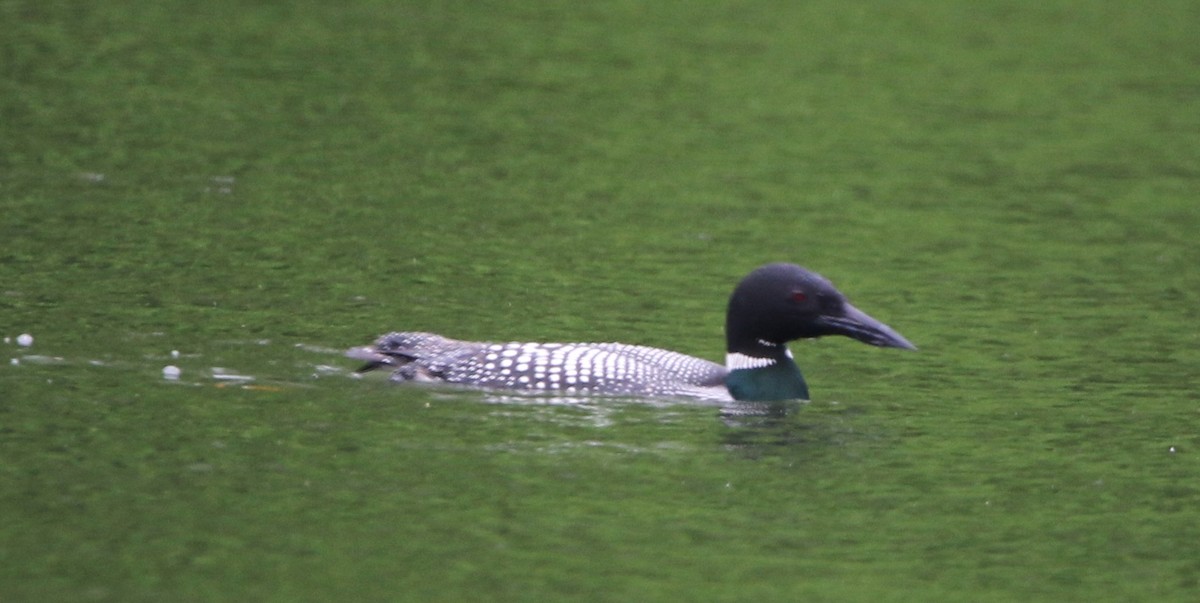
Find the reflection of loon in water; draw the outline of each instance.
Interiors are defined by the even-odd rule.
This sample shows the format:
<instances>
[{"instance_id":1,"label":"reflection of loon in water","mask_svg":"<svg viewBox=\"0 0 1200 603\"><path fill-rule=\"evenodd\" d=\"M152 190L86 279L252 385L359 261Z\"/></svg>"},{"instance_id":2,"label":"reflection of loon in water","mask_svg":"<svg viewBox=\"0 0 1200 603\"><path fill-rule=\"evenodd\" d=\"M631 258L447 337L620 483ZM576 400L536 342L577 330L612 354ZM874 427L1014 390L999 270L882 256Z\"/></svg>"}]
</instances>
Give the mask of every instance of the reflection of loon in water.
<instances>
[{"instance_id":1,"label":"reflection of loon in water","mask_svg":"<svg viewBox=\"0 0 1200 603\"><path fill-rule=\"evenodd\" d=\"M386 367L393 368L392 381L441 382L488 389L522 390L573 395L607 395L669 397L681 396L720 401L776 401L808 398L807 385L787 346L789 340L841 334L875 346L916 349L910 342L889 327L857 309L826 279L793 264L775 263L756 268L737 285L729 300L726 321L727 356L725 365L658 348L614 343L495 343L462 341L422 332L395 332L380 337L373 345L350 349L346 356L368 362L360 371Z\"/></svg>"}]
</instances>

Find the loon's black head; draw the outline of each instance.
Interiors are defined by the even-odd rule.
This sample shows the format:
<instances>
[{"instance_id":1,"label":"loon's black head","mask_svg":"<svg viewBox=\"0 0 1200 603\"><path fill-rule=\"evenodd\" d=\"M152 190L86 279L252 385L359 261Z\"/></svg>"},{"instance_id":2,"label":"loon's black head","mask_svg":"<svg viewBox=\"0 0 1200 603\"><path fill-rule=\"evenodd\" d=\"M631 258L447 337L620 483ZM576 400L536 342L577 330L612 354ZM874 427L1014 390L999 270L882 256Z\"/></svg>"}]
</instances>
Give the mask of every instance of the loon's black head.
<instances>
[{"instance_id":1,"label":"loon's black head","mask_svg":"<svg viewBox=\"0 0 1200 603\"><path fill-rule=\"evenodd\" d=\"M744 278L735 289L729 301L726 325L727 351L761 357L775 354L774 350L782 350L787 341L831 335L844 335L871 345L915 350L915 346L891 328L854 307L826 278L793 264L775 263L759 267Z\"/></svg>"}]
</instances>

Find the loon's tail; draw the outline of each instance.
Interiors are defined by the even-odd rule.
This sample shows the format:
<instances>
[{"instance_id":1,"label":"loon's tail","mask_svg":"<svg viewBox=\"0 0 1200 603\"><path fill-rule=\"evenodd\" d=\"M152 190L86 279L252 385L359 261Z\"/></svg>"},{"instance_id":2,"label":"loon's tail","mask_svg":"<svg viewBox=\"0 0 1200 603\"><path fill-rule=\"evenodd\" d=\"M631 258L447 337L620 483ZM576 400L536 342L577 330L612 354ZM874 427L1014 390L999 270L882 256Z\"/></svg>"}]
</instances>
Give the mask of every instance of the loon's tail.
<instances>
[{"instance_id":1,"label":"loon's tail","mask_svg":"<svg viewBox=\"0 0 1200 603\"><path fill-rule=\"evenodd\" d=\"M393 369L403 366L416 358L408 356L384 353L374 346L363 346L348 349L345 353L345 357L366 362L354 372L365 373L383 367L388 367Z\"/></svg>"},{"instance_id":2,"label":"loon's tail","mask_svg":"<svg viewBox=\"0 0 1200 603\"><path fill-rule=\"evenodd\" d=\"M379 337L373 345L350 348L345 353L346 357L366 362L355 372L363 373L383 367L398 369L418 360L428 361L448 352L453 352L464 344L435 334L420 332L393 332Z\"/></svg>"}]
</instances>

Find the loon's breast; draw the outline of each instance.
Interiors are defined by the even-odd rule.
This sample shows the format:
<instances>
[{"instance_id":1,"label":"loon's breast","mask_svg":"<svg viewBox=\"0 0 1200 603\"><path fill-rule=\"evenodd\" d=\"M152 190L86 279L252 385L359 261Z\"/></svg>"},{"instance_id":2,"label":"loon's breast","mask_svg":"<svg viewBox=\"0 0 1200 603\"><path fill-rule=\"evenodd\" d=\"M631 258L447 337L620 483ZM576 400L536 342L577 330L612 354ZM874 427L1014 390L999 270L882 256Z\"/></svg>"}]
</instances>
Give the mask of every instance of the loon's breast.
<instances>
[{"instance_id":1,"label":"loon's breast","mask_svg":"<svg viewBox=\"0 0 1200 603\"><path fill-rule=\"evenodd\" d=\"M511 389L588 395L685 396L719 400L731 400L723 382L728 372L722 365L676 352L651 347L616 343L497 343L460 341L429 333L400 332L383 335L371 346L351 349L346 355L369 362L365 370L382 366L393 367L392 381L423 381L442 382L488 389Z\"/></svg>"}]
</instances>

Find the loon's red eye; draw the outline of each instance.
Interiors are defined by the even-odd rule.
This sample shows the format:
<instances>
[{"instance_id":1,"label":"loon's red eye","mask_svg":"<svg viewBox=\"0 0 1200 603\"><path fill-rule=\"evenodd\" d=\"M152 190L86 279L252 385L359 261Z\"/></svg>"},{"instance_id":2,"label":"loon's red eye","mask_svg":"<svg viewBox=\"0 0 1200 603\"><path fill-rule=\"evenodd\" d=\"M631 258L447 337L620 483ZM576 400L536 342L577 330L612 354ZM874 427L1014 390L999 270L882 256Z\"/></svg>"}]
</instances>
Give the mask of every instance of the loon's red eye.
<instances>
[{"instance_id":1,"label":"loon's red eye","mask_svg":"<svg viewBox=\"0 0 1200 603\"><path fill-rule=\"evenodd\" d=\"M808 296L805 292L801 291L794 291L791 295L791 299L795 302L801 303L807 301Z\"/></svg>"}]
</instances>

